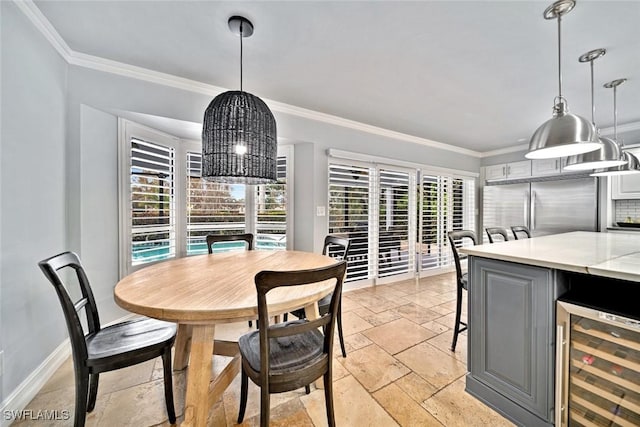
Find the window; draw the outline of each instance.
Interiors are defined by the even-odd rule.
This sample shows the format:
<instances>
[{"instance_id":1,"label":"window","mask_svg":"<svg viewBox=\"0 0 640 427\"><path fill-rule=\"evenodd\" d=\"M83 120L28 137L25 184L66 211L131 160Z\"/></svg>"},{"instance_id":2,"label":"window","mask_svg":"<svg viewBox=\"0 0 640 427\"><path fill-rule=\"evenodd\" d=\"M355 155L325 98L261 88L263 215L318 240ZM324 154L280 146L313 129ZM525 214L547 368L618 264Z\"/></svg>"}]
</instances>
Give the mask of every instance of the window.
<instances>
[{"instance_id":1,"label":"window","mask_svg":"<svg viewBox=\"0 0 640 427\"><path fill-rule=\"evenodd\" d=\"M369 251L369 218L370 212L369 208L371 203L369 196L370 190L370 175L372 171L366 167L354 165L329 164L329 233L342 235L350 239L350 253L348 261L346 280L350 281L366 279L373 275L373 266L368 261L371 255Z\"/></svg>"},{"instance_id":2,"label":"window","mask_svg":"<svg viewBox=\"0 0 640 427\"><path fill-rule=\"evenodd\" d=\"M426 168L386 165L365 161L335 158L329 161L329 233L347 236L351 241L346 282L373 279L378 281L397 280L403 276L412 277L416 272L430 274L443 268L451 268L453 261L446 234L450 230L475 229L475 179L471 177L449 175L441 172L433 173Z\"/></svg>"},{"instance_id":3,"label":"window","mask_svg":"<svg viewBox=\"0 0 640 427\"><path fill-rule=\"evenodd\" d=\"M475 180L471 178L456 178L449 176L442 176L427 174L423 174L421 186L422 196L419 212L420 236L418 247L420 271L427 271L453 265L453 257L447 237L447 231L466 229L475 231Z\"/></svg>"},{"instance_id":4,"label":"window","mask_svg":"<svg viewBox=\"0 0 640 427\"><path fill-rule=\"evenodd\" d=\"M174 256L176 251L175 236L174 169L175 149L169 148L136 138L131 138L130 163L131 254L132 265L136 265L169 257Z\"/></svg>"},{"instance_id":5,"label":"window","mask_svg":"<svg viewBox=\"0 0 640 427\"><path fill-rule=\"evenodd\" d=\"M256 249L286 249L287 237L287 186L286 182L287 160L285 156L279 156L277 160L277 183L264 185L256 185L254 194L256 209L255 227Z\"/></svg>"},{"instance_id":6,"label":"window","mask_svg":"<svg viewBox=\"0 0 640 427\"><path fill-rule=\"evenodd\" d=\"M187 203L186 208L187 230L187 255L207 253L206 238L207 234L239 234L244 233L246 228L245 213L245 185L209 182L201 178L201 152L195 152L187 151ZM245 242L222 242L214 246L215 251L222 251L226 249L244 248Z\"/></svg>"},{"instance_id":7,"label":"window","mask_svg":"<svg viewBox=\"0 0 640 427\"><path fill-rule=\"evenodd\" d=\"M233 234L251 232L256 238L256 249L287 249L288 235L293 228L287 182L287 176L291 174L289 160L292 151L290 147L279 147L278 164L278 183L253 186L241 184L230 184L209 182L201 178L201 158L200 143L182 140L140 125L121 119L119 123L120 127L119 161L120 167L120 223L121 277L149 263L170 258L207 253L206 234ZM244 242L231 242L214 246L215 251L240 249L244 246Z\"/></svg>"}]
</instances>

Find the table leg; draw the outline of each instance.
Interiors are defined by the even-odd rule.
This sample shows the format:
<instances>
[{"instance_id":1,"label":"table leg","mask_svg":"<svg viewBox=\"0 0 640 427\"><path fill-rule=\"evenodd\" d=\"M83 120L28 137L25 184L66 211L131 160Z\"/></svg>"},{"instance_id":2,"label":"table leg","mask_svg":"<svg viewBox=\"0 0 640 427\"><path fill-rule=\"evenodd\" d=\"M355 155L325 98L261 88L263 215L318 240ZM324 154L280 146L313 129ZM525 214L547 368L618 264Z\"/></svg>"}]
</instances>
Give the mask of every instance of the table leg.
<instances>
[{"instance_id":1,"label":"table leg","mask_svg":"<svg viewBox=\"0 0 640 427\"><path fill-rule=\"evenodd\" d=\"M175 344L174 366L174 370L182 370L186 368L188 364L190 350L192 331L192 325L183 324L179 324Z\"/></svg>"},{"instance_id":2,"label":"table leg","mask_svg":"<svg viewBox=\"0 0 640 427\"><path fill-rule=\"evenodd\" d=\"M208 397L211 378L212 357L214 344L214 339L215 325L192 325L190 361L187 377L187 383L185 401L185 417L182 427L198 427L206 425L209 410Z\"/></svg>"}]
</instances>

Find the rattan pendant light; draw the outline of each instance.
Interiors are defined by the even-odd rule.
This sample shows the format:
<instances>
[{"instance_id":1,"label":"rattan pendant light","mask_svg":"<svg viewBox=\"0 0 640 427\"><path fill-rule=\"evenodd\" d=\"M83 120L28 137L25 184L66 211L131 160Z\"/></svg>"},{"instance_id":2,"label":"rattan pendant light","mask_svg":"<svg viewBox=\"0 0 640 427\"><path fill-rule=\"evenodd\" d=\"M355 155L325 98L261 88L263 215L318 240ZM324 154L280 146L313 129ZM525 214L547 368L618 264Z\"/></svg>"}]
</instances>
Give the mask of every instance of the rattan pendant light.
<instances>
[{"instance_id":1,"label":"rattan pendant light","mask_svg":"<svg viewBox=\"0 0 640 427\"><path fill-rule=\"evenodd\" d=\"M277 178L277 146L276 123L273 115L265 103L259 98L242 90L242 41L253 34L253 24L245 18L240 16L232 16L228 21L229 29L240 37L240 90L224 92L213 99L204 113L202 137L202 178L216 182L254 184L274 183Z\"/></svg>"},{"instance_id":2,"label":"rattan pendant light","mask_svg":"<svg viewBox=\"0 0 640 427\"><path fill-rule=\"evenodd\" d=\"M562 93L561 52L561 17L571 11L575 5L575 0L558 0L546 9L543 15L545 19L557 19L558 25L558 81L559 91L558 95L554 100L553 117L541 125L534 133L530 141L529 150L525 157L531 159L542 159L569 156L589 152L599 149L601 145L594 127L588 120L568 112L567 102Z\"/></svg>"},{"instance_id":3,"label":"rattan pendant light","mask_svg":"<svg viewBox=\"0 0 640 427\"><path fill-rule=\"evenodd\" d=\"M599 169L590 175L592 176L609 176L618 175L635 174L640 173L640 160L633 154L623 150L622 144L619 144L620 148L622 151L621 158L624 162L624 164L620 166L603 169ZM627 81L625 79L617 79L604 84L604 88L613 88L614 100L614 140L618 142L617 131L617 87Z\"/></svg>"},{"instance_id":4,"label":"rattan pendant light","mask_svg":"<svg viewBox=\"0 0 640 427\"><path fill-rule=\"evenodd\" d=\"M598 150L574 156L570 156L567 160L564 169L574 171L591 170L599 168L606 168L623 165L626 161L621 158L620 150L616 142L608 138L599 136L599 130L596 128L602 147ZM591 120L595 128L594 76L594 61L606 54L606 49L596 49L579 56L579 63L589 62L590 66L591 86L591 105L592 113Z\"/></svg>"}]
</instances>

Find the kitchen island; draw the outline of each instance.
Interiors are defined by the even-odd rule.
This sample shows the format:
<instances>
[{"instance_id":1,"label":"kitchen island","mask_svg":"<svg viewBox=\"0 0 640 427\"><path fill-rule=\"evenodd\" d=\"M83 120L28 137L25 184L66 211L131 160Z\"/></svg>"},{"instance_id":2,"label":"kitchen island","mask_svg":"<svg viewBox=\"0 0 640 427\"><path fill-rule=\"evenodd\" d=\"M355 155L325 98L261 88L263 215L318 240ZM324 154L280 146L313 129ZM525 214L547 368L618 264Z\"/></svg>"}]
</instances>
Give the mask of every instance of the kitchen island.
<instances>
[{"instance_id":1,"label":"kitchen island","mask_svg":"<svg viewBox=\"0 0 640 427\"><path fill-rule=\"evenodd\" d=\"M596 304L613 300L622 301L627 310L639 310L637 300L640 278L640 238L637 234L581 232L573 232L521 240L467 247L459 250L469 256L468 317L469 328L468 367L466 390L519 425L534 426L549 426L554 424L555 414L555 309L558 298L570 291L578 292Z\"/></svg>"}]
</instances>

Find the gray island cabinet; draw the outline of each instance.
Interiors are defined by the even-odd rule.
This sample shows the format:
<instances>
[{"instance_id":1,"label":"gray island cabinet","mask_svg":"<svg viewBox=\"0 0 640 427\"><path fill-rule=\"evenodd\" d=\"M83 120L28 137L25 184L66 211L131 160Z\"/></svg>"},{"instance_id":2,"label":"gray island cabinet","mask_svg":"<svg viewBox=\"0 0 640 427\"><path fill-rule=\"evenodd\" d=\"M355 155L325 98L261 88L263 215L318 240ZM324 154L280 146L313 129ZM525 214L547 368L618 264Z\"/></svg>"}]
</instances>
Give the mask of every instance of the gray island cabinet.
<instances>
[{"instance_id":1,"label":"gray island cabinet","mask_svg":"<svg viewBox=\"0 0 640 427\"><path fill-rule=\"evenodd\" d=\"M640 235L626 234L583 232L569 233L462 248L461 252L469 254L468 324L468 371L465 390L520 426L549 426L554 424L555 412L555 309L557 299L572 287L580 287L582 283L593 282L592 277L596 275L604 293L607 281L619 279L630 282L640 282ZM588 292L600 292L596 286Z\"/></svg>"}]
</instances>

